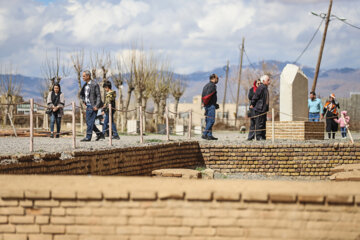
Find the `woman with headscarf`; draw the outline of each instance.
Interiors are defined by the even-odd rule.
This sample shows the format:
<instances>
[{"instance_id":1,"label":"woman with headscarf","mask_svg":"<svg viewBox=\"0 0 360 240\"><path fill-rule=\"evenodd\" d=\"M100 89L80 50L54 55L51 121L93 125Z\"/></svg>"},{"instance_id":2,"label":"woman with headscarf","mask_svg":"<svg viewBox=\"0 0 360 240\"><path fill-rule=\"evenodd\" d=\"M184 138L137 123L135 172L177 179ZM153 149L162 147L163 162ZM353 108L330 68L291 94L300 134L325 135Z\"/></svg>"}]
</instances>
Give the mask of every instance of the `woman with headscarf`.
<instances>
[{"instance_id":1,"label":"woman with headscarf","mask_svg":"<svg viewBox=\"0 0 360 240\"><path fill-rule=\"evenodd\" d=\"M54 125L56 121L57 130L56 137L57 138L61 137L60 136L61 123L61 119L64 113L63 110L65 103L64 95L61 91L61 87L59 83L55 83L53 86L52 91L48 93L47 102L48 107L50 114L49 112L50 120L50 129L51 131L50 138L54 138Z\"/></svg>"},{"instance_id":2,"label":"woman with headscarf","mask_svg":"<svg viewBox=\"0 0 360 240\"><path fill-rule=\"evenodd\" d=\"M340 108L340 107L339 103L335 100L335 94L332 93L329 97L328 101L325 104L323 110L326 120L326 131L328 134L328 138L331 139L331 132L332 134L332 138L335 139L335 135L338 130L338 123L333 119L338 119L338 108Z\"/></svg>"},{"instance_id":3,"label":"woman with headscarf","mask_svg":"<svg viewBox=\"0 0 360 240\"><path fill-rule=\"evenodd\" d=\"M250 126L248 137L248 139L249 141L254 139L255 137L255 118L251 118L251 117L255 116L254 111L253 109L249 109L249 113L251 113L247 116L250 117ZM257 89L260 84L260 79L258 79L253 82L253 87L249 90L248 97L248 98L251 104L251 101Z\"/></svg>"}]
</instances>

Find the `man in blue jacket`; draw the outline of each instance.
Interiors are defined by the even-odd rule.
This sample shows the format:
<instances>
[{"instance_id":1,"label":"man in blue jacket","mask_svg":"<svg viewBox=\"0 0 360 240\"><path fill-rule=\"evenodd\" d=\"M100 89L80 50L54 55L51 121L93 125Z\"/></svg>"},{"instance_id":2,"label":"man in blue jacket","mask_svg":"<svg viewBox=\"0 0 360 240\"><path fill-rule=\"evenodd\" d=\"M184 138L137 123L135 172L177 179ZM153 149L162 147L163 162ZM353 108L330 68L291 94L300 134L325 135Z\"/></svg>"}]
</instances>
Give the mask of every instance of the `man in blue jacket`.
<instances>
[{"instance_id":1,"label":"man in blue jacket","mask_svg":"<svg viewBox=\"0 0 360 240\"><path fill-rule=\"evenodd\" d=\"M202 136L203 139L210 140L217 140L217 138L213 137L212 132L212 128L215 122L215 113L219 106L217 103L217 97L216 84L218 83L219 79L219 78L216 74L212 74L209 78L210 78L210 82L205 85L202 92L202 105L204 106L205 110L205 118L206 126Z\"/></svg>"},{"instance_id":2,"label":"man in blue jacket","mask_svg":"<svg viewBox=\"0 0 360 240\"><path fill-rule=\"evenodd\" d=\"M93 131L97 134L96 141L101 139L105 139L103 133L97 128L95 124L95 120L97 115L98 109L104 105L101 100L100 87L96 82L91 79L91 71L87 70L83 72L83 79L85 83L81 90L80 95L82 102L86 108L86 120L87 128L86 137L80 141L85 142L91 141L92 131Z\"/></svg>"},{"instance_id":3,"label":"man in blue jacket","mask_svg":"<svg viewBox=\"0 0 360 240\"><path fill-rule=\"evenodd\" d=\"M255 134L256 140L266 140L266 126L267 114L266 114L269 110L269 94L268 87L270 84L270 77L267 75L263 75L260 79L261 83L260 85L253 96L250 107L254 110L255 118Z\"/></svg>"}]
</instances>

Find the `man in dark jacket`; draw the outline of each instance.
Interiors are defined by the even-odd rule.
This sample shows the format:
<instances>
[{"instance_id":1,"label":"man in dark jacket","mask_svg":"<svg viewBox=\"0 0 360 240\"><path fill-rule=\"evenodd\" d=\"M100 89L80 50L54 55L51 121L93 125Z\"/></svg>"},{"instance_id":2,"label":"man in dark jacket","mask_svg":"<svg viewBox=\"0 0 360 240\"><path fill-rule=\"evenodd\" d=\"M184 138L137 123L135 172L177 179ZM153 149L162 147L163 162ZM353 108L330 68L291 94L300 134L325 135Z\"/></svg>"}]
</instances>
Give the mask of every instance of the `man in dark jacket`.
<instances>
[{"instance_id":1,"label":"man in dark jacket","mask_svg":"<svg viewBox=\"0 0 360 240\"><path fill-rule=\"evenodd\" d=\"M86 82L82 88L80 94L81 99L86 108L86 120L87 128L86 137L80 141L86 142L91 140L93 130L97 136L96 141L101 139L105 139L103 133L99 131L95 124L95 120L97 115L98 109L104 105L101 100L100 87L96 82L91 80L91 71L87 70L83 72L83 80Z\"/></svg>"},{"instance_id":2,"label":"man in dark jacket","mask_svg":"<svg viewBox=\"0 0 360 240\"><path fill-rule=\"evenodd\" d=\"M254 109L252 108L253 109L249 109L250 114L247 116L250 117L250 126L249 130L248 139L246 139L250 141L253 140L255 137L255 118L252 117L255 116ZM255 94L258 87L261 83L260 79L258 79L254 81L253 86L249 91L248 96L248 98L251 106L251 102L254 95Z\"/></svg>"},{"instance_id":3,"label":"man in dark jacket","mask_svg":"<svg viewBox=\"0 0 360 240\"><path fill-rule=\"evenodd\" d=\"M213 73L210 77L210 82L205 85L202 92L202 105L204 106L205 110L205 118L206 126L202 136L203 139L210 140L217 140L217 138L213 137L212 132L212 128L215 122L215 113L219 106L217 103L217 97L216 84L218 83L219 79L217 75Z\"/></svg>"},{"instance_id":4,"label":"man in dark jacket","mask_svg":"<svg viewBox=\"0 0 360 240\"><path fill-rule=\"evenodd\" d=\"M257 89L253 97L252 98L250 108L254 110L255 118L255 134L256 140L266 140L266 122L267 118L266 113L269 109L269 95L268 86L270 83L270 77L267 75L263 75L260 79L261 83L260 85Z\"/></svg>"}]
</instances>

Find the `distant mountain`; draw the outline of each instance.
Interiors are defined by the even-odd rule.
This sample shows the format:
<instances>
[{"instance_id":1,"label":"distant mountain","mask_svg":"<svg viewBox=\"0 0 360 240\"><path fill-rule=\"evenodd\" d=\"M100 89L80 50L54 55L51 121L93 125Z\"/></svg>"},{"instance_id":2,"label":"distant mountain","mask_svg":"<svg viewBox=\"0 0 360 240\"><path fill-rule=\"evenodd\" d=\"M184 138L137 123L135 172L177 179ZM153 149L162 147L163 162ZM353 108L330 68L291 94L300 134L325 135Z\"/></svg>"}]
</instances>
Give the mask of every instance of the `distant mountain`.
<instances>
[{"instance_id":1,"label":"distant mountain","mask_svg":"<svg viewBox=\"0 0 360 240\"><path fill-rule=\"evenodd\" d=\"M360 92L360 83L359 79L360 73L360 69L346 68L336 69L323 70L321 71L317 86L317 92L322 96L326 96L332 92L339 97L349 97L349 92ZM186 78L187 88L180 102L187 102L192 101L193 96L201 94L202 88L207 82L211 74L215 73L223 79L225 78L225 66L216 68L211 71L197 72L185 75L175 74L178 78L179 76ZM23 81L22 95L24 99L35 98L35 101L42 101L40 93L41 86L43 82L43 78L17 75L17 79ZM73 101L77 101L77 80L71 77L62 80L61 84L62 90L65 94L67 104ZM309 80L309 90L311 87L315 71L312 67L302 66L302 70ZM228 89L227 101L232 101L235 97L237 86L233 83L229 82ZM269 65L276 65L280 72L289 62L281 62L273 60L270 60L265 62ZM224 81L220 81L218 85L218 97L220 103L223 99ZM260 69L262 62L258 62L250 66L244 66L244 69L249 68L253 68ZM237 71L238 66L234 65L230 67L230 71ZM126 85L123 90L126 95ZM240 89L244 89L243 85Z\"/></svg>"}]
</instances>

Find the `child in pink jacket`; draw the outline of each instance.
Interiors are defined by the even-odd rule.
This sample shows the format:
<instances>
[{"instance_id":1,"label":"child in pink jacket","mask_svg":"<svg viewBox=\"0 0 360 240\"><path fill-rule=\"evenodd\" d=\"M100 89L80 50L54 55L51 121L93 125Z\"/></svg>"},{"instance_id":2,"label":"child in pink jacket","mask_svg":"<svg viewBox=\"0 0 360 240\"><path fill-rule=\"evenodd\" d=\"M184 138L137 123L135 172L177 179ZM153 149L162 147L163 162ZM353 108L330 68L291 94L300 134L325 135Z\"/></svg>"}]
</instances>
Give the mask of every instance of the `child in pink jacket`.
<instances>
[{"instance_id":1,"label":"child in pink jacket","mask_svg":"<svg viewBox=\"0 0 360 240\"><path fill-rule=\"evenodd\" d=\"M340 126L342 137L344 140L347 136L347 129L350 119L351 118L347 115L347 111L342 111L341 113L341 117L338 119L334 119L334 121L338 123Z\"/></svg>"}]
</instances>

